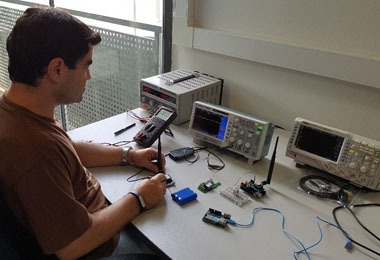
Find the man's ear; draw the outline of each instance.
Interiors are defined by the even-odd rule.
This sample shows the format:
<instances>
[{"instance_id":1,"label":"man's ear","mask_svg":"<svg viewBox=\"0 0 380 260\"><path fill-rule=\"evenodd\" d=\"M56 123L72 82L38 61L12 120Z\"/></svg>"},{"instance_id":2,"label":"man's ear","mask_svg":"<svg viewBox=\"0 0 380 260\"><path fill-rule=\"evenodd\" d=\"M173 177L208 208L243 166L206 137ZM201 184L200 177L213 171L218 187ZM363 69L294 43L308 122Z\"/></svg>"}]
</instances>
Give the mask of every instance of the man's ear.
<instances>
[{"instance_id":1,"label":"man's ear","mask_svg":"<svg viewBox=\"0 0 380 260\"><path fill-rule=\"evenodd\" d=\"M53 58L49 63L47 67L47 75L53 80L59 82L65 69L67 69L67 67L66 67L63 59L61 58Z\"/></svg>"}]
</instances>

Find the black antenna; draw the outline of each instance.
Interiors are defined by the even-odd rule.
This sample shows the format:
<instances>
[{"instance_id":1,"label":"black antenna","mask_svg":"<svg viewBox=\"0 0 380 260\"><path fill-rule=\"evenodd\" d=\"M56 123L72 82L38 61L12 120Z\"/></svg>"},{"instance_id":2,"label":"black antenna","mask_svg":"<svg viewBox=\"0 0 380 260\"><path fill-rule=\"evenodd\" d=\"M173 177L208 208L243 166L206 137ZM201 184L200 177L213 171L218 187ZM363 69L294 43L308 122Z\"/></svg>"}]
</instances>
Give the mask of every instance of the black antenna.
<instances>
[{"instance_id":1,"label":"black antenna","mask_svg":"<svg viewBox=\"0 0 380 260\"><path fill-rule=\"evenodd\" d=\"M158 141L158 153L157 164L159 172L160 173L164 172L162 170L161 150L161 145L160 136L159 134Z\"/></svg>"},{"instance_id":2,"label":"black antenna","mask_svg":"<svg viewBox=\"0 0 380 260\"><path fill-rule=\"evenodd\" d=\"M275 145L273 153L271 159L269 168L268 173L267 180L262 182L262 185L270 184L272 176L274 166L275 162L277 146L278 144L279 136L277 136Z\"/></svg>"}]
</instances>

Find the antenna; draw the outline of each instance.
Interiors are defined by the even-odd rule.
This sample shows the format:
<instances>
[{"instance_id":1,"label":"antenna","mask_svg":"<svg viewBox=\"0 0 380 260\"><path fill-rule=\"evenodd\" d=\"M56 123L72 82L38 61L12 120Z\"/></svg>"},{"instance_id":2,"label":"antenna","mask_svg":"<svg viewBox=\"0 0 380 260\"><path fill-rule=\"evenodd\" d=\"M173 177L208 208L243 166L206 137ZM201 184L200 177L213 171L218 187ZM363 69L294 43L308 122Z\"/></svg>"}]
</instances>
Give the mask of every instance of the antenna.
<instances>
[{"instance_id":1,"label":"antenna","mask_svg":"<svg viewBox=\"0 0 380 260\"><path fill-rule=\"evenodd\" d=\"M160 136L162 135L159 135L158 138L158 151L157 164L159 172L160 173L164 172L162 170L161 150L161 145Z\"/></svg>"},{"instance_id":2,"label":"antenna","mask_svg":"<svg viewBox=\"0 0 380 260\"><path fill-rule=\"evenodd\" d=\"M270 165L268 171L268 173L267 180L262 182L262 185L270 184L272 176L274 166L275 162L277 146L278 144L279 136L277 136L275 145L273 153L271 158Z\"/></svg>"}]
</instances>

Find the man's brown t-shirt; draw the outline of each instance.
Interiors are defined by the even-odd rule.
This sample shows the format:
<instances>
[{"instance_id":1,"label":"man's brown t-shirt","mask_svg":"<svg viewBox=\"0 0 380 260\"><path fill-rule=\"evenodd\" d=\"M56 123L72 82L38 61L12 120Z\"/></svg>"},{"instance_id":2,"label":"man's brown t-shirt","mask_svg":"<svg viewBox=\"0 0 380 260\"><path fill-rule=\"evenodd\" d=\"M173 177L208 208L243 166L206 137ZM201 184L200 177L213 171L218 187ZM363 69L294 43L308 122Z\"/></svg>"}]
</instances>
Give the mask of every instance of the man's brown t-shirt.
<instances>
[{"instance_id":1,"label":"man's brown t-shirt","mask_svg":"<svg viewBox=\"0 0 380 260\"><path fill-rule=\"evenodd\" d=\"M45 254L51 254L64 247L84 233L91 226L90 214L108 206L105 198L96 179L91 174L82 164L74 148L72 141L55 120L43 117L13 103L3 95L0 99L0 187L2 195L19 222L35 236ZM90 253L84 259L94 259L111 254L118 242L118 234L115 237Z\"/></svg>"}]
</instances>

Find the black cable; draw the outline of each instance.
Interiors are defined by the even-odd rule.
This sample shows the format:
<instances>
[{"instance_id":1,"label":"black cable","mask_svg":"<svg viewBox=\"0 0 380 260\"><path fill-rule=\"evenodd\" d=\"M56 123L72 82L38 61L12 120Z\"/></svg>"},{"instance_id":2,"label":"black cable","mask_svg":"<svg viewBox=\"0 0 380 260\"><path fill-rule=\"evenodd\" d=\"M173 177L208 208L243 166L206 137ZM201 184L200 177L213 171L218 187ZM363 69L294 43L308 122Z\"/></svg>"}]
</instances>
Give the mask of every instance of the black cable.
<instances>
[{"instance_id":1,"label":"black cable","mask_svg":"<svg viewBox=\"0 0 380 260\"><path fill-rule=\"evenodd\" d=\"M336 213L337 211L341 209L346 208L348 209L349 208L343 205L341 206L339 206L333 209L332 213L336 224L345 237L353 243L379 256L380 256L380 253L356 241L347 235L346 231L342 228L337 218ZM361 207L376 206L380 206L380 204L376 203L370 203L368 204L361 204L353 205L353 207ZM353 214L356 220L363 228L364 226L352 211L351 210L351 214ZM367 231L376 238L378 239L378 237L371 232L366 228L364 229Z\"/></svg>"},{"instance_id":2,"label":"black cable","mask_svg":"<svg viewBox=\"0 0 380 260\"><path fill-rule=\"evenodd\" d=\"M201 149L188 148L188 149L185 150L187 151L191 149L193 149L193 152L195 153L193 153L195 157L195 159L191 160L190 160L186 157L185 156L185 161L191 164L192 164L198 161L199 157L198 151Z\"/></svg>"},{"instance_id":3,"label":"black cable","mask_svg":"<svg viewBox=\"0 0 380 260\"><path fill-rule=\"evenodd\" d=\"M214 154L212 150L209 150L207 149L205 150L209 152L207 157L207 161L208 167L210 170L218 170L218 171L223 169L225 166L225 164L221 158L220 158L215 154ZM223 164L221 165L211 164L209 158L210 160L210 155L212 155L218 160Z\"/></svg>"},{"instance_id":4,"label":"black cable","mask_svg":"<svg viewBox=\"0 0 380 260\"><path fill-rule=\"evenodd\" d=\"M284 130L287 130L283 127L278 125L274 125L274 127Z\"/></svg>"},{"instance_id":5,"label":"black cable","mask_svg":"<svg viewBox=\"0 0 380 260\"><path fill-rule=\"evenodd\" d=\"M171 137L174 137L174 135L170 128L168 126L164 131L165 134Z\"/></svg>"},{"instance_id":6,"label":"black cable","mask_svg":"<svg viewBox=\"0 0 380 260\"><path fill-rule=\"evenodd\" d=\"M138 178L132 180L130 179L136 176L145 170L147 169L144 168L142 169L141 169L136 173L127 178L127 181L130 182L134 182L146 179L149 179L153 177L154 176L149 176Z\"/></svg>"},{"instance_id":7,"label":"black cable","mask_svg":"<svg viewBox=\"0 0 380 260\"><path fill-rule=\"evenodd\" d=\"M99 143L103 145L114 146L124 146L126 145L134 142L134 140L129 140L131 141L119 141L115 143L109 143L105 142Z\"/></svg>"},{"instance_id":8,"label":"black cable","mask_svg":"<svg viewBox=\"0 0 380 260\"><path fill-rule=\"evenodd\" d=\"M371 231L365 226L361 222L352 210L348 203L343 203L345 202L341 199L342 197L342 193L343 189L347 189L347 187L355 187L351 184L346 184L348 185L345 185L339 190L338 195L339 201L342 203L343 207L347 209L352 215L361 227L365 230L375 238L379 241L380 241L380 238ZM369 205L367 204L356 204L358 205L354 205L354 207L356 206L360 207L360 205Z\"/></svg>"},{"instance_id":9,"label":"black cable","mask_svg":"<svg viewBox=\"0 0 380 260\"><path fill-rule=\"evenodd\" d=\"M309 194L316 196L320 198L324 198L336 200L344 200L343 204L347 203L348 199L348 197L347 192L343 193L344 190L342 190L341 186L337 184L334 180L318 175L306 175L300 179L299 184L300 188ZM336 191L334 191L328 188L322 189L324 188L317 184L314 180L322 181L324 183L328 186L334 185L340 189ZM310 185L312 185L317 188L318 188L318 192L310 187ZM307 183L311 183L308 186Z\"/></svg>"}]
</instances>

